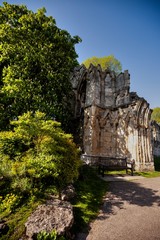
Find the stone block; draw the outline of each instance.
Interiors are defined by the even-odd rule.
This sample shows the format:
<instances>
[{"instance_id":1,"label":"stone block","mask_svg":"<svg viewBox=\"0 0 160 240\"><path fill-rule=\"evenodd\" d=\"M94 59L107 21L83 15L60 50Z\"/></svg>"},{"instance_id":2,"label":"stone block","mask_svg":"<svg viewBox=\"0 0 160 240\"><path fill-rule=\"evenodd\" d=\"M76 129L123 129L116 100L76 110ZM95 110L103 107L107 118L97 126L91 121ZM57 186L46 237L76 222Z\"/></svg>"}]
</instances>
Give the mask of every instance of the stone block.
<instances>
[{"instance_id":1,"label":"stone block","mask_svg":"<svg viewBox=\"0 0 160 240\"><path fill-rule=\"evenodd\" d=\"M63 235L68 233L73 224L74 220L73 213L73 209L70 203L68 202L61 201L57 199L49 201L48 202L47 204L39 205L35 211L30 216L25 224L26 230L26 236L28 236L30 240L34 237L36 237L38 233L42 231L47 231L45 232L49 233L54 229L56 230L58 235Z\"/></svg>"}]
</instances>

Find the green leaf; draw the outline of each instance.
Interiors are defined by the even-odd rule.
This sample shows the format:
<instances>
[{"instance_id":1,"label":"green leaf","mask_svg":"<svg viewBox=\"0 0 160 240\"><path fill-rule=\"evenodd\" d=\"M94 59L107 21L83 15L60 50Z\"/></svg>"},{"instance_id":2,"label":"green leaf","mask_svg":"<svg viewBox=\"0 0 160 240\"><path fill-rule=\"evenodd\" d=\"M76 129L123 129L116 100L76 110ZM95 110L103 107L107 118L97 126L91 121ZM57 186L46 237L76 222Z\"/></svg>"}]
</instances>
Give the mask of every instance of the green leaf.
<instances>
[{"instance_id":1,"label":"green leaf","mask_svg":"<svg viewBox=\"0 0 160 240\"><path fill-rule=\"evenodd\" d=\"M70 73L77 64L77 56L74 45L82 40L78 36L72 37L66 30L62 30L57 27L55 19L52 18L45 15L46 11L44 8L40 9L35 13L27 9L26 6L20 5L14 5L5 3L0 8L0 80L0 93L2 94L0 100L0 115L5 117L0 118L0 125L1 129L7 129L9 126L9 121L14 119L18 116L28 111L32 111L34 112L38 110L46 113L48 117L56 118L58 121L62 122L62 127L65 127L68 131L68 124L72 115L72 110L70 102L72 89L70 81Z\"/></svg>"}]
</instances>

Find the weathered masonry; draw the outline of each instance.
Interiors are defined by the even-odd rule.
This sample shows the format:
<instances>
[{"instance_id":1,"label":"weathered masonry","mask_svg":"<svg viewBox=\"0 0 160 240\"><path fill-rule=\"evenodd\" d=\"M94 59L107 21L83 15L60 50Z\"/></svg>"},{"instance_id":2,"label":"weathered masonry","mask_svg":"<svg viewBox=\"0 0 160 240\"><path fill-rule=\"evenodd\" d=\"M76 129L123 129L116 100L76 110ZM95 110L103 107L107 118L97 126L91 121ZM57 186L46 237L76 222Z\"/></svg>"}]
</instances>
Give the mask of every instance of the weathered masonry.
<instances>
[{"instance_id":1,"label":"weathered masonry","mask_svg":"<svg viewBox=\"0 0 160 240\"><path fill-rule=\"evenodd\" d=\"M158 140L159 133L156 126L154 130L150 120L151 116L151 111L148 104L144 98L138 97L136 93L130 91L130 76L127 70L117 76L116 77L115 73L107 70L103 71L100 66L96 67L91 64L88 70L82 64L80 67L76 68L71 80L74 91L76 100L75 109L75 118L79 118L82 120L83 152L88 155L97 156L128 157L129 160L135 159L136 170L154 170L153 155L153 151L158 153L160 144L160 139ZM153 133L156 134L157 147L153 147L154 140Z\"/></svg>"}]
</instances>

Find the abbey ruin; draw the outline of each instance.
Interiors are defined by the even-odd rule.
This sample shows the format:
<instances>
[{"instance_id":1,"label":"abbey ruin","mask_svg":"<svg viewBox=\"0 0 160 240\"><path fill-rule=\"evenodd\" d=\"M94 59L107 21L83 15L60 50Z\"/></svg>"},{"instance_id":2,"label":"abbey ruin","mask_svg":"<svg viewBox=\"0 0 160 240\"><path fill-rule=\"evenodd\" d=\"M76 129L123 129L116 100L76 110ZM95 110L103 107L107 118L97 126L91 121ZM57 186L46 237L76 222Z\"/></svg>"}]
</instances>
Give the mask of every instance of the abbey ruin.
<instances>
[{"instance_id":1,"label":"abbey ruin","mask_svg":"<svg viewBox=\"0 0 160 240\"><path fill-rule=\"evenodd\" d=\"M115 73L107 70L103 71L100 66L96 67L91 64L88 70L83 64L75 69L71 79L73 88L75 95L75 119L81 122L81 131L83 139L82 147L85 154L93 157L98 156L125 157L131 160L135 159L135 169L139 171L150 170L154 170L153 154L160 156L160 126L154 122L151 122L151 111L147 102L144 98L140 98L135 92L130 92L130 76L127 70L117 76L116 77Z\"/></svg>"}]
</instances>

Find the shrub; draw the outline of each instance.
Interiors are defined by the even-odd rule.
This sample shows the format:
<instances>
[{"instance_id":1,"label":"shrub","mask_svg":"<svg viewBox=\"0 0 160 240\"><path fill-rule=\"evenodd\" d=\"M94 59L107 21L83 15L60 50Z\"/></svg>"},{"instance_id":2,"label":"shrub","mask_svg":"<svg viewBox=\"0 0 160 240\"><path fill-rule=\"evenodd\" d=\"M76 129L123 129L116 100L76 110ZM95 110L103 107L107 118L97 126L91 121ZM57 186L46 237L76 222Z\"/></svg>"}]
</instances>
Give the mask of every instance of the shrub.
<instances>
[{"instance_id":1,"label":"shrub","mask_svg":"<svg viewBox=\"0 0 160 240\"><path fill-rule=\"evenodd\" d=\"M50 233L46 233L48 232L43 231L39 233L38 232L37 239L38 240L64 240L66 239L62 236L58 236L56 231L54 230Z\"/></svg>"},{"instance_id":2,"label":"shrub","mask_svg":"<svg viewBox=\"0 0 160 240\"><path fill-rule=\"evenodd\" d=\"M0 199L1 200L0 203L0 213L6 211L9 213L10 213L20 204L21 198L21 197L11 193L12 194L7 194L3 200L2 201L2 196Z\"/></svg>"},{"instance_id":3,"label":"shrub","mask_svg":"<svg viewBox=\"0 0 160 240\"><path fill-rule=\"evenodd\" d=\"M45 114L40 112L33 113L27 112L11 123L14 127L13 131L0 132L0 169L1 177L10 179L12 189L16 191L31 193L33 194L36 188L42 190L48 184L55 185L59 192L60 192L62 188L78 177L78 170L80 163L78 150L73 141L72 136L63 132L58 122L51 120L47 120Z\"/></svg>"}]
</instances>

